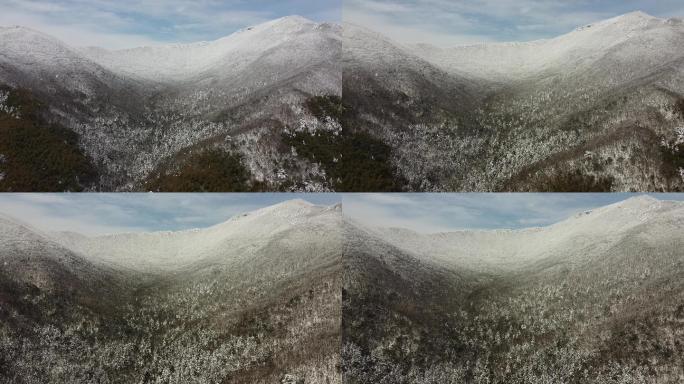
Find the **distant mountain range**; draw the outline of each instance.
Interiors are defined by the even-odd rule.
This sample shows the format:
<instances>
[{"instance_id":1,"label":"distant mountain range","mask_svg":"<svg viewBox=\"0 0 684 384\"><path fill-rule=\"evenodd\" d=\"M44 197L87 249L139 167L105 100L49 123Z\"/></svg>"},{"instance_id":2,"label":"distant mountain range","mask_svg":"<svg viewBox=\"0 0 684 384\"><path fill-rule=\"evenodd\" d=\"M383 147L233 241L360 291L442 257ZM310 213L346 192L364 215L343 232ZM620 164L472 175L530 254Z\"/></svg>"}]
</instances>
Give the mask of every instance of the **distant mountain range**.
<instances>
[{"instance_id":1,"label":"distant mountain range","mask_svg":"<svg viewBox=\"0 0 684 384\"><path fill-rule=\"evenodd\" d=\"M343 102L354 112L349 126L370 133L391 148L390 162L404 189L445 191L675 191L684 189L684 163L682 156L684 116L684 23L679 19L661 20L639 11L579 28L571 33L553 39L521 43L482 44L444 49L427 44L407 45L392 41L375 32L353 25L345 25Z\"/></svg>"},{"instance_id":2,"label":"distant mountain range","mask_svg":"<svg viewBox=\"0 0 684 384\"><path fill-rule=\"evenodd\" d=\"M684 286L684 204L640 197L579 214L546 228L419 234L408 230L369 227L343 215L343 206L321 207L295 200L241 215L210 228L177 232L141 233L88 237L73 233L45 233L15 219L0 217L0 381L11 383L42 382L212 382L235 383L516 383L678 383L683 376Z\"/></svg>"},{"instance_id":3,"label":"distant mountain range","mask_svg":"<svg viewBox=\"0 0 684 384\"><path fill-rule=\"evenodd\" d=\"M500 43L444 48L424 44L408 45L395 42L378 33L350 24L315 23L295 15L251 27L215 41L111 51L98 48L73 48L41 33L20 27L0 28L0 166L0 189L11 191L97 190L102 191L645 191L684 191L684 23L679 19L664 20L637 12L585 26L554 39L520 43Z\"/></svg>"}]
</instances>

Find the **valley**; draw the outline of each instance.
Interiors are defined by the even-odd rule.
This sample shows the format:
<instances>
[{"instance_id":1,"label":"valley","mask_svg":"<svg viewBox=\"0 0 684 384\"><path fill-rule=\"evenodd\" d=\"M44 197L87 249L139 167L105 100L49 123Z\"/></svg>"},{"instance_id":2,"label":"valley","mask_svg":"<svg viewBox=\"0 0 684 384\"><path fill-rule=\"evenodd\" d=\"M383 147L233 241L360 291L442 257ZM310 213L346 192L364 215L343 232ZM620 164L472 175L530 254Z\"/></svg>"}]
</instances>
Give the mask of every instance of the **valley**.
<instances>
[{"instance_id":1,"label":"valley","mask_svg":"<svg viewBox=\"0 0 684 384\"><path fill-rule=\"evenodd\" d=\"M205 191L296 190L323 191L332 189L331 182L315 163L296 155L282 142L289 132L339 131L339 122L326 116L315 117L306 104L317 97L341 97L341 72L338 59L341 51L340 25L316 22L292 15L239 31L217 41L138 48L114 51L97 48L71 47L45 34L23 27L3 27L0 31L0 84L3 88L0 118L13 118L8 111L21 112L30 107L16 96L25 93L41 107L32 109L40 119L39 127L43 132L51 125L58 125L77 137L77 148L97 175L79 179L74 187L73 178L61 180L48 186L11 183L20 166L10 163L19 161L11 150L2 153L8 163L0 166L6 180L0 180L0 189L8 191L57 191L82 190L107 191ZM196 176L207 168L237 170ZM44 146L28 138L28 146ZM23 151L15 144L10 142L13 151ZM12 140L3 133L0 142ZM9 129L3 124L1 133ZM43 159L28 159L39 163Z\"/></svg>"},{"instance_id":2,"label":"valley","mask_svg":"<svg viewBox=\"0 0 684 384\"><path fill-rule=\"evenodd\" d=\"M659 19L641 12L628 14L582 27L553 39L516 43L491 43L450 48L395 42L373 31L350 24L345 25L344 53L343 102L351 107L346 129L368 132L391 148L390 162L405 191L525 191L548 192L682 191L683 184L679 145L684 116L679 107L684 97L682 85L682 47L684 43L684 25L680 19Z\"/></svg>"},{"instance_id":3,"label":"valley","mask_svg":"<svg viewBox=\"0 0 684 384\"><path fill-rule=\"evenodd\" d=\"M679 383L684 376L684 252L684 204L641 195L572 216L549 226L519 229L465 230L437 233L418 233L407 229L370 226L345 215L342 205L318 206L295 199L242 214L208 228L169 232L148 232L87 236L71 232L45 232L4 215L0 220L0 380L10 383L60 382L279 383L561 383Z\"/></svg>"},{"instance_id":4,"label":"valley","mask_svg":"<svg viewBox=\"0 0 684 384\"><path fill-rule=\"evenodd\" d=\"M302 201L291 201L240 215L226 222L207 229L176 232L165 232L88 237L72 233L44 233L13 219L1 218L0 264L0 380L9 383L64 382L272 383L276 382L341 383L339 372L341 257L339 228L341 217L339 207L318 207Z\"/></svg>"},{"instance_id":5,"label":"valley","mask_svg":"<svg viewBox=\"0 0 684 384\"><path fill-rule=\"evenodd\" d=\"M464 231L424 235L401 229L379 229L348 222L345 227L343 310L343 369L346 383L678 383L684 376L683 312L681 304L684 293L684 259L681 236L684 208L681 202L665 202L644 196L583 213L548 227L518 230Z\"/></svg>"}]
</instances>

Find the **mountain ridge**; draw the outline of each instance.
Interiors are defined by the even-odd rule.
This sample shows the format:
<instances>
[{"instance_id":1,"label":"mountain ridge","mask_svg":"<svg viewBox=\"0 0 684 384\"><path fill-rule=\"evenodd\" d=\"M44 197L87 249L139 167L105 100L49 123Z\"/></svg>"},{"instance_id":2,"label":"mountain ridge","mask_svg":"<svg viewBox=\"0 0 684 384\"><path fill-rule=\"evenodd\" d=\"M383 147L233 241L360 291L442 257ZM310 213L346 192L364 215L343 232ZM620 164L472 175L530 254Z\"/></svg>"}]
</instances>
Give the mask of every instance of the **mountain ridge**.
<instances>
[{"instance_id":1,"label":"mountain ridge","mask_svg":"<svg viewBox=\"0 0 684 384\"><path fill-rule=\"evenodd\" d=\"M552 38L523 42L484 43L473 45L455 46L450 48L440 49L433 46L423 52L414 50L416 54L447 69L461 69L472 75L502 77L501 80L514 80L527 76L532 76L534 72L543 70L550 65L557 65L576 58L568 56L574 49L589 52L607 49L640 37L634 33L652 33L661 29L679 31L680 35L684 34L684 28L668 23L668 20L657 18L638 11L583 26L572 31ZM453 57L478 54L476 50L481 50L482 56L468 61L451 61L449 54ZM491 66L495 60L500 66L500 70L482 68L478 73L477 65ZM443 53L443 57L438 55L430 56L429 51ZM531 48L528 50L515 53L515 49ZM503 49L514 49L509 52L499 51Z\"/></svg>"},{"instance_id":2,"label":"mountain ridge","mask_svg":"<svg viewBox=\"0 0 684 384\"><path fill-rule=\"evenodd\" d=\"M116 50L96 49L81 49L80 52L90 59L111 70L156 81L175 82L189 79L224 62L230 62L233 67L241 60L240 55L250 54L250 51L264 52L286 42L296 36L320 30L321 26L333 25L329 23L317 23L298 16L289 16L246 28L215 40L181 44L173 44Z\"/></svg>"}]
</instances>

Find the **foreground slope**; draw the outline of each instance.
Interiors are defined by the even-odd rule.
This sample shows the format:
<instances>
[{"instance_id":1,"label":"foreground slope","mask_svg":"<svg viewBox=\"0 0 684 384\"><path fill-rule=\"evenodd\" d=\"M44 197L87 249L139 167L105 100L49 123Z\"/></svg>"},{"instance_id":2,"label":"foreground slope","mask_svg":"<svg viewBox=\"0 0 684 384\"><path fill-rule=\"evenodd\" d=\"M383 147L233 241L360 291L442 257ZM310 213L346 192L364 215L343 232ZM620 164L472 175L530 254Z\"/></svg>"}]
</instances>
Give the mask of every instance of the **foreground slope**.
<instances>
[{"instance_id":1,"label":"foreground slope","mask_svg":"<svg viewBox=\"0 0 684 384\"><path fill-rule=\"evenodd\" d=\"M301 201L293 201L246 214L208 229L175 233L132 234L89 238L73 234L40 235L36 230L8 221L11 230L3 231L3 269L0 296L2 304L0 377L6 382L80 382L271 383L286 380L312 382L338 382L340 313L340 212L338 207L317 207Z\"/></svg>"},{"instance_id":2,"label":"foreground slope","mask_svg":"<svg viewBox=\"0 0 684 384\"><path fill-rule=\"evenodd\" d=\"M171 190L330 189L330 180L310 160L296 155L285 142L286 132L298 130L315 131L336 131L340 125L331 117L315 114L309 103L319 97L339 97L341 93L341 70L338 63L341 50L341 27L335 24L315 23L300 17L286 17L249 28L212 42L138 48L120 51L109 51L97 48L73 48L44 34L22 27L1 28L0 33L0 85L8 98L0 98L0 117L11 108L20 112L27 106L13 101L18 93L29 93L40 105L42 129L56 123L78 137L77 144L98 172L99 178L82 182L82 188L106 190ZM0 184L2 188L17 191L29 188ZM1 171L10 175L17 168L8 164Z\"/></svg>"},{"instance_id":3,"label":"foreground slope","mask_svg":"<svg viewBox=\"0 0 684 384\"><path fill-rule=\"evenodd\" d=\"M397 167L397 174L407 179L406 188L414 190L477 190L554 191L675 191L683 189L681 150L681 128L684 124L684 88L681 81L684 68L684 25L680 19L663 20L636 12L582 27L568 34L553 39L523 43L497 43L443 49L425 44L410 46L389 42L390 47L369 52L377 59L391 55L391 50L400 51L414 63L422 62L442 73L443 83L479 84L469 103L452 99L461 92L450 91L444 98L442 85L424 87L421 94L434 95L429 108L414 107L425 99L410 93L403 96L396 93L380 103L368 104L354 115L351 126L367 130L392 147L392 161ZM366 83L345 82L345 102L354 105ZM361 47L374 45L381 37L366 33L363 44L349 43L350 50L361 53ZM382 92L390 94L393 87L401 87L401 78L381 85ZM383 72L391 79L393 71L401 71L402 65L388 62ZM351 64L349 71L362 73L374 67L365 63L360 70ZM429 84L430 75L416 71L422 84ZM387 118L388 104L392 106L391 119Z\"/></svg>"},{"instance_id":4,"label":"foreground slope","mask_svg":"<svg viewBox=\"0 0 684 384\"><path fill-rule=\"evenodd\" d=\"M446 382L500 383L677 383L683 379L684 345L684 307L684 256L681 232L684 227L684 204L637 198L573 217L550 227L517 231L471 231L434 235L421 235L405 231L368 229L348 222L345 232L345 273L343 301L343 354L345 383L437 383Z\"/></svg>"}]
</instances>

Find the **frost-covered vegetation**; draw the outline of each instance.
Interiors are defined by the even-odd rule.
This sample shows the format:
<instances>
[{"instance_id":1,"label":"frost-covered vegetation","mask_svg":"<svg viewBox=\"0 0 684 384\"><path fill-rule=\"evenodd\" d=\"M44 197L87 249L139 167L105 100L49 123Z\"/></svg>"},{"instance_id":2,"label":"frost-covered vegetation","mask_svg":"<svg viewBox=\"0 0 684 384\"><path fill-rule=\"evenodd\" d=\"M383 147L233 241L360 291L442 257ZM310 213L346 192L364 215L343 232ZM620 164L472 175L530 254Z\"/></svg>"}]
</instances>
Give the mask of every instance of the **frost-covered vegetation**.
<instances>
[{"instance_id":1,"label":"frost-covered vegetation","mask_svg":"<svg viewBox=\"0 0 684 384\"><path fill-rule=\"evenodd\" d=\"M215 150L206 150L192 155L186 160L182 162L182 167L151 176L149 181L145 182L145 189L152 191L179 192L245 192L259 189L259 184L251 181L249 171L243 166L241 157L227 152Z\"/></svg>"},{"instance_id":2,"label":"frost-covered vegetation","mask_svg":"<svg viewBox=\"0 0 684 384\"><path fill-rule=\"evenodd\" d=\"M346 383L677 383L684 379L684 243L681 235L684 204L639 198L581 214L551 227L518 231L474 231L429 235L420 235L409 231L365 229L348 224L345 231L343 310L343 370Z\"/></svg>"},{"instance_id":3,"label":"frost-covered vegetation","mask_svg":"<svg viewBox=\"0 0 684 384\"><path fill-rule=\"evenodd\" d=\"M611 384L680 383L684 377L684 227L684 204L641 197L583 213L551 226L521 230L465 231L425 235L402 229L367 228L343 217L340 206L319 208L297 200L237 216L227 222L202 230L129 234L88 237L72 233L45 234L10 219L0 217L0 381L11 383L63 382L210 383L477 383L582 383Z\"/></svg>"},{"instance_id":4,"label":"frost-covered vegetation","mask_svg":"<svg viewBox=\"0 0 684 384\"><path fill-rule=\"evenodd\" d=\"M634 13L602 22L553 39L527 43L491 44L443 49L424 45L414 47L392 42L373 32L350 26L345 35L344 103L353 106L350 127L370 133L392 149L392 163L405 181L405 187L412 190L435 191L676 191L684 189L683 170L669 148L684 120L680 113L684 91L682 80L684 33L681 22L657 19L641 13Z\"/></svg>"},{"instance_id":5,"label":"frost-covered vegetation","mask_svg":"<svg viewBox=\"0 0 684 384\"><path fill-rule=\"evenodd\" d=\"M317 119L325 119L332 123L330 129L301 129L285 130L283 141L292 148L292 152L320 166L324 173L321 178L321 182L330 186L333 190L347 192L380 191L393 191L400 190L400 184L397 179L390 163L391 149L385 144L366 133L343 128L340 122L344 125L348 108L343 105L340 97L317 97L309 100L306 105Z\"/></svg>"},{"instance_id":6,"label":"frost-covered vegetation","mask_svg":"<svg viewBox=\"0 0 684 384\"><path fill-rule=\"evenodd\" d=\"M98 179L90 185L90 189L109 191L147 190L147 186L171 190L207 187L192 180L198 174L188 175L203 153L225 152L218 157L239 157L247 173L249 188L276 190L302 189L311 191L330 190L330 185L319 181L322 171L308 160L292 154L289 147L282 143L282 132L289 127L306 127L310 130L327 129L339 124L334 117L325 116L308 108L308 101L318 96L341 94L340 45L340 27L334 24L316 23L297 17L288 17L259 25L212 42L118 51L72 48L49 36L22 27L0 28L0 83L17 92L30 91L44 106L40 114L44 119L58 123L78 136L78 146L92 161L98 172ZM161 175L186 176L189 180L148 184L151 179ZM0 96L2 113L13 116L18 112L5 103L6 96L4 92ZM223 187L224 182L217 182L214 186Z\"/></svg>"},{"instance_id":7,"label":"frost-covered vegetation","mask_svg":"<svg viewBox=\"0 0 684 384\"><path fill-rule=\"evenodd\" d=\"M234 217L231 221L207 229L174 233L158 233L87 238L76 234L44 234L10 219L0 218L0 380L4 383L84 382L101 383L341 383L339 363L341 303L340 230L341 213L336 207L317 207L295 201Z\"/></svg>"},{"instance_id":8,"label":"frost-covered vegetation","mask_svg":"<svg viewBox=\"0 0 684 384\"><path fill-rule=\"evenodd\" d=\"M233 181L214 183L220 189L291 191L388 191L678 191L684 189L684 179L677 132L683 125L684 24L679 20L661 20L639 12L588 25L554 39L525 43L490 44L442 49L425 45L407 46L387 40L382 35L351 25L322 24L292 16L255 26L215 41L115 51L71 48L48 36L20 27L0 28L0 83L18 92L29 90L44 106L41 116L77 134L79 150L94 163L98 177L85 189L106 190L199 190L208 187L192 179L214 175L193 173L204 153L223 152L219 157L236 158L248 174L244 189ZM9 117L20 117L22 112L7 104L7 91L0 92L0 112Z\"/></svg>"}]
</instances>

